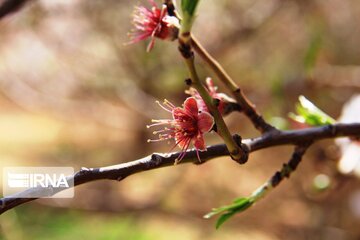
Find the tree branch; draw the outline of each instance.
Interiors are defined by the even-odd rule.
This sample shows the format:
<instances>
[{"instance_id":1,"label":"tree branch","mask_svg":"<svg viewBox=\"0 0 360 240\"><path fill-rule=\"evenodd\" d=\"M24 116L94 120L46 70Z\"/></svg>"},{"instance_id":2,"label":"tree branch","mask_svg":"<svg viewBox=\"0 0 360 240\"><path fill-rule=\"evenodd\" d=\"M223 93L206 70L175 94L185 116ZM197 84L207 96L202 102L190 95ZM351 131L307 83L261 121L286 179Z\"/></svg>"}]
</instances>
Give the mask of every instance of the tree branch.
<instances>
[{"instance_id":1,"label":"tree branch","mask_svg":"<svg viewBox=\"0 0 360 240\"><path fill-rule=\"evenodd\" d=\"M262 149L282 145L290 145L301 146L309 142L315 141L327 138L346 137L360 137L360 123L344 124L337 124L298 130L271 132L267 135L262 136L254 139L247 139L242 141L244 148L248 149L249 153ZM163 154L156 153L138 160L107 167L97 168L83 168L72 176L75 186L97 180L115 180L120 181L133 174L163 167L169 166L173 166L175 161L181 152L175 152L177 153ZM208 146L207 151L199 153L203 163L220 156L228 156L229 153L225 144L219 144L218 145ZM17 206L36 199L37 198L18 198L20 194L0 199L0 214ZM195 150L189 150L186 155L179 164L190 163L198 163ZM234 139L238 141L238 137L234 135ZM33 191L31 189L26 191ZM53 193L55 195L56 189Z\"/></svg>"},{"instance_id":2,"label":"tree branch","mask_svg":"<svg viewBox=\"0 0 360 240\"><path fill-rule=\"evenodd\" d=\"M263 198L273 189L280 184L281 181L285 178L289 178L292 172L294 172L301 161L303 156L308 148L311 144L312 143L305 143L301 146L295 146L295 147L294 151L290 159L287 163L283 164L282 168L278 171L276 171L274 175L264 184L261 187L254 191L250 198L253 203L254 203Z\"/></svg>"},{"instance_id":3,"label":"tree branch","mask_svg":"<svg viewBox=\"0 0 360 240\"><path fill-rule=\"evenodd\" d=\"M226 72L222 66L203 48L197 39L193 36L191 36L191 44L196 53L205 61L218 77L227 87L227 88L231 90L234 97L241 107L246 116L249 118L257 130L258 129L261 133L265 133L276 129L266 122L262 116L257 112L255 106L245 95L242 90Z\"/></svg>"},{"instance_id":4,"label":"tree branch","mask_svg":"<svg viewBox=\"0 0 360 240\"><path fill-rule=\"evenodd\" d=\"M283 164L282 168L273 175L270 179L257 189L248 197L236 198L231 204L212 209L212 211L203 217L209 219L215 215L221 214L216 223L216 229L218 229L221 225L235 214L242 212L252 206L257 202L262 199L272 191L285 177L289 178L291 173L296 170L297 167L306 151L311 144L311 141L300 146L296 146L292 155L288 163Z\"/></svg>"},{"instance_id":5,"label":"tree branch","mask_svg":"<svg viewBox=\"0 0 360 240\"><path fill-rule=\"evenodd\" d=\"M190 76L190 80L187 85L194 87L197 91L203 100L211 115L213 116L217 130L216 131L221 137L226 145L229 151L231 158L236 161L242 164L246 163L248 156L244 152L240 145L236 143L232 137L230 132L221 114L218 109L217 105L214 100L204 86L200 80L195 66L194 57L194 53L192 49L191 42L191 24L182 24L180 30L178 38L179 46L178 48L184 60L189 71Z\"/></svg>"}]
</instances>

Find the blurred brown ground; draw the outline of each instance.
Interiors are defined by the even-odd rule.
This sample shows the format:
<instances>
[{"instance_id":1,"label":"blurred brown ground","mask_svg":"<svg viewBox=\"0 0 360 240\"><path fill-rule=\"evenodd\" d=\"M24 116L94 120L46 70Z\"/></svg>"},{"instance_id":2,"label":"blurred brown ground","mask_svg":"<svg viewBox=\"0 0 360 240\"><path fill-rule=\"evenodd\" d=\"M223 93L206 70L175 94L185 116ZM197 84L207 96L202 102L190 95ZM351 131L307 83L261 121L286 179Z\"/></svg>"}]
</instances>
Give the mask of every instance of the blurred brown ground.
<instances>
[{"instance_id":1,"label":"blurred brown ground","mask_svg":"<svg viewBox=\"0 0 360 240\"><path fill-rule=\"evenodd\" d=\"M154 152L166 152L171 147L165 144L149 144L145 141L152 135L145 125L153 118L160 118L168 116L155 104L155 100L166 98L179 105L185 97L183 80L187 73L174 43L157 41L154 50L149 54L145 52L145 43L126 45L132 9L138 1L91 0L39 0L0 22L0 166L49 166L98 167L134 160ZM360 189L359 178L337 174L336 163L339 153L332 141L323 141L313 146L296 172L265 199L247 211L235 217L218 231L213 228L214 220L205 220L201 217L212 208L228 203L236 197L248 195L265 181L288 159L291 152L291 147L279 147L253 153L248 164L240 167L228 158L219 159L200 166L188 165L172 167L139 174L120 182L101 181L77 187L74 200L41 200L24 205L1 216L0 239L257 239L360 239ZM360 89L360 2L356 0L256 0L220 1L209 0L201 2L194 32L199 39L230 73L269 121L279 123L277 116L286 119L288 112L293 111L298 95L304 95L333 117L339 117L342 104ZM241 114L236 113L226 118L232 132L238 132L244 137L254 137L258 134ZM320 192L313 187L313 180L319 173L330 176L331 184L327 190ZM198 59L201 77L212 76L211 71ZM220 142L216 135L208 135L207 144ZM219 84L220 91L225 91L223 85Z\"/></svg>"}]
</instances>

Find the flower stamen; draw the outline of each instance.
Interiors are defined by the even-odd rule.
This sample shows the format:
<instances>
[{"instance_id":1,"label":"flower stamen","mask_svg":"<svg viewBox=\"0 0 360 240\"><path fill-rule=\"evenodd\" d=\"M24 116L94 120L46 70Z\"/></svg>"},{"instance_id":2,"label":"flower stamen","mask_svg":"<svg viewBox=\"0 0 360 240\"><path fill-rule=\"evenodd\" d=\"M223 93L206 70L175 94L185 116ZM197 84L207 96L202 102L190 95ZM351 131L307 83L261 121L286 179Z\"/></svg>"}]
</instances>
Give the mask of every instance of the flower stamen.
<instances>
[{"instance_id":1,"label":"flower stamen","mask_svg":"<svg viewBox=\"0 0 360 240\"><path fill-rule=\"evenodd\" d=\"M148 53L154 46L155 42L155 38L166 40L174 40L177 38L180 26L179 21L176 17L170 16L167 13L167 6L163 4L161 8L158 8L156 4L153 0L148 0L151 5L151 9L144 6L136 6L133 13L133 23L134 29L129 32L128 34L130 38L130 43L134 43L150 38L150 42L147 47Z\"/></svg>"},{"instance_id":2,"label":"flower stamen","mask_svg":"<svg viewBox=\"0 0 360 240\"><path fill-rule=\"evenodd\" d=\"M179 163L185 156L191 142L192 142L197 152L197 157L201 162L198 151L206 151L205 142L204 144L203 134L208 132L212 129L214 122L213 116L206 112L199 112L196 100L193 96L185 100L182 108L176 107L172 103L165 99L162 105L158 102L156 103L164 110L172 113L173 119L168 119L152 120L153 124L147 126L148 128L156 126L160 126L167 125L162 129L153 131L153 135L158 135L158 139L149 139L148 142L154 142L173 139L175 140L175 144L170 151L172 151L174 147L179 146L181 151L175 162L175 164Z\"/></svg>"}]
</instances>

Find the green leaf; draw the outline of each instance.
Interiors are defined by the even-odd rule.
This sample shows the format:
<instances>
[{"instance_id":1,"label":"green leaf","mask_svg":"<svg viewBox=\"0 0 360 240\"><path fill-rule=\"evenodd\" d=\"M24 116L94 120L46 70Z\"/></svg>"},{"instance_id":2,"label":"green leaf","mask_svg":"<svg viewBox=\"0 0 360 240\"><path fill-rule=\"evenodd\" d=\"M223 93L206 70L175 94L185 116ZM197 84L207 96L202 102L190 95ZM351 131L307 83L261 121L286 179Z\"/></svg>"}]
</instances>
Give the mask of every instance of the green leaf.
<instances>
[{"instance_id":1,"label":"green leaf","mask_svg":"<svg viewBox=\"0 0 360 240\"><path fill-rule=\"evenodd\" d=\"M241 201L238 206L238 207L235 208L230 210L230 211L221 215L218 219L216 223L216 229L217 229L222 225L234 215L238 213L242 212L249 208L253 203L247 199L245 200L247 201Z\"/></svg>"},{"instance_id":2,"label":"green leaf","mask_svg":"<svg viewBox=\"0 0 360 240\"><path fill-rule=\"evenodd\" d=\"M237 212L229 212L231 213L227 213L220 216L217 221L215 227L216 229L220 229L218 228L222 225L236 213Z\"/></svg>"},{"instance_id":3,"label":"green leaf","mask_svg":"<svg viewBox=\"0 0 360 240\"><path fill-rule=\"evenodd\" d=\"M240 205L245 203L249 201L249 199L245 197L240 197L242 198L238 198L233 201L235 204L240 204Z\"/></svg>"},{"instance_id":4,"label":"green leaf","mask_svg":"<svg viewBox=\"0 0 360 240\"><path fill-rule=\"evenodd\" d=\"M183 13L185 14L189 14L189 16L193 16L195 13L196 8L198 4L199 0L182 0L181 3L181 8Z\"/></svg>"},{"instance_id":5,"label":"green leaf","mask_svg":"<svg viewBox=\"0 0 360 240\"><path fill-rule=\"evenodd\" d=\"M299 96L299 101L300 103L296 105L296 109L297 115L292 113L289 114L289 117L296 121L303 123L305 123L311 126L319 126L331 124L334 124L336 121L331 117L317 107L311 102L303 96Z\"/></svg>"},{"instance_id":6,"label":"green leaf","mask_svg":"<svg viewBox=\"0 0 360 240\"><path fill-rule=\"evenodd\" d=\"M250 207L253 203L253 201L249 198L239 198L234 200L232 204L213 209L212 211L204 216L204 218L210 218L218 214L222 214L219 218L216 223L216 229L218 229L221 225L235 214L243 211Z\"/></svg>"},{"instance_id":7,"label":"green leaf","mask_svg":"<svg viewBox=\"0 0 360 240\"><path fill-rule=\"evenodd\" d=\"M248 200L247 198L237 198L239 199L235 199L232 204L223 206L221 207L212 209L212 211L204 216L204 218L209 218L213 217L213 216L227 211L231 211L231 210L236 208L249 201Z\"/></svg>"},{"instance_id":8,"label":"green leaf","mask_svg":"<svg viewBox=\"0 0 360 240\"><path fill-rule=\"evenodd\" d=\"M191 31L192 25L195 18L195 16L196 8L199 2L199 0L182 0L181 3L181 7L183 15L182 18L181 24L180 33L186 33Z\"/></svg>"},{"instance_id":9,"label":"green leaf","mask_svg":"<svg viewBox=\"0 0 360 240\"><path fill-rule=\"evenodd\" d=\"M220 208L216 208L212 209L212 211L203 216L203 218L208 219L216 215L226 211L227 209L227 207L222 207Z\"/></svg>"}]
</instances>

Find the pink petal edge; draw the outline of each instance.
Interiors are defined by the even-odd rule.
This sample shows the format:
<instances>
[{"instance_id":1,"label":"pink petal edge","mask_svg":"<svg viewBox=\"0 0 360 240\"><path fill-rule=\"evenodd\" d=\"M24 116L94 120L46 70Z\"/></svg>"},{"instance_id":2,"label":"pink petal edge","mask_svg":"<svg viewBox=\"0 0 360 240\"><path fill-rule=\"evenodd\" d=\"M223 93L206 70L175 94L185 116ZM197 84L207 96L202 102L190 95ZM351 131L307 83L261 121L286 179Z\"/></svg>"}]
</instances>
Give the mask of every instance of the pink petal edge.
<instances>
[{"instance_id":1,"label":"pink petal edge","mask_svg":"<svg viewBox=\"0 0 360 240\"><path fill-rule=\"evenodd\" d=\"M196 99L192 97L190 97L186 99L184 103L184 107L185 111L189 112L192 116L196 116L198 113L198 108Z\"/></svg>"},{"instance_id":2,"label":"pink petal edge","mask_svg":"<svg viewBox=\"0 0 360 240\"><path fill-rule=\"evenodd\" d=\"M208 132L212 129L215 122L214 123L214 119L210 114L206 112L203 112L198 115L198 127L201 133L204 133Z\"/></svg>"},{"instance_id":3,"label":"pink petal edge","mask_svg":"<svg viewBox=\"0 0 360 240\"><path fill-rule=\"evenodd\" d=\"M202 134L200 132L194 140L193 144L196 149L201 151L205 151L207 150L206 148L204 139Z\"/></svg>"}]
</instances>

